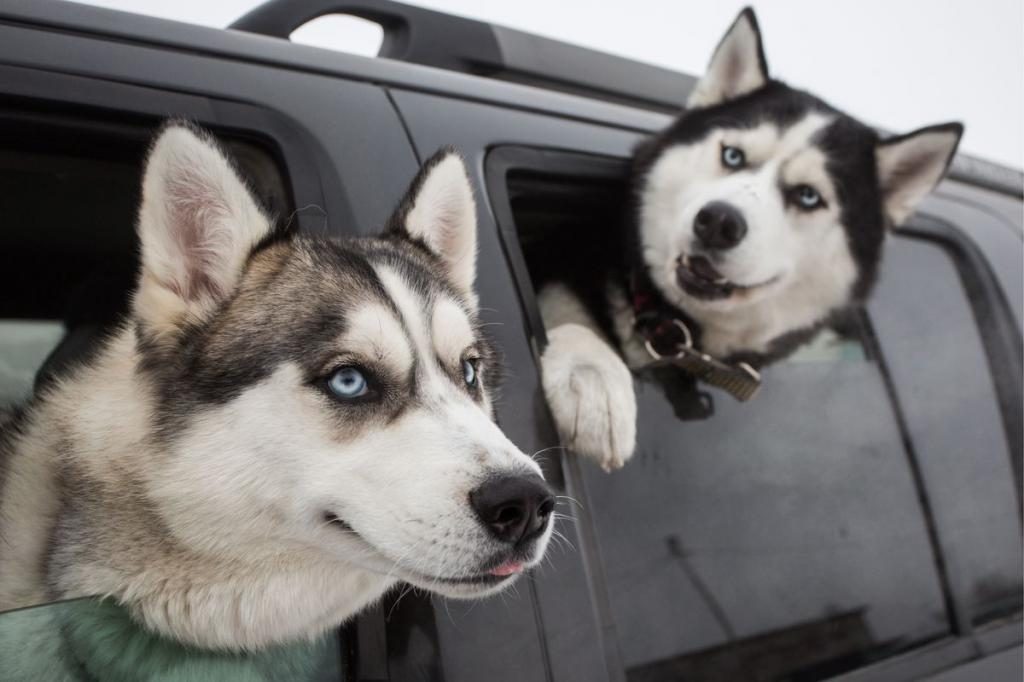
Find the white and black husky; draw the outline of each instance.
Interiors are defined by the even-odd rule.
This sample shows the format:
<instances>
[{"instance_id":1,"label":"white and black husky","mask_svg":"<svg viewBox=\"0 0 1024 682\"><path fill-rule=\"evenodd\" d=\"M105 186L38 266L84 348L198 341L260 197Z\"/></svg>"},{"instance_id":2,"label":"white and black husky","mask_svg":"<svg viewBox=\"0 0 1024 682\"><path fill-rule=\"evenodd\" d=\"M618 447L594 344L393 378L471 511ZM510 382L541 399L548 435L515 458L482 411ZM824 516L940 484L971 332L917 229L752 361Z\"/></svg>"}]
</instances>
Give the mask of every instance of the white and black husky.
<instances>
[{"instance_id":1,"label":"white and black husky","mask_svg":"<svg viewBox=\"0 0 1024 682\"><path fill-rule=\"evenodd\" d=\"M681 114L670 126L638 147L632 163L636 210L626 248L611 248L587 261L578 273L564 272L541 288L541 307L550 342L543 357L544 390L564 441L576 452L594 457L607 469L623 465L635 447L636 405L630 371L651 362L652 355L671 354L689 336L697 350L756 379L756 368L781 357L812 336L832 316L868 295L875 279L886 231L903 222L943 175L959 141L963 126L955 123L927 127L902 136L880 139L874 130L807 93L770 78L754 13L746 8L727 32Z\"/></svg>"},{"instance_id":2,"label":"white and black husky","mask_svg":"<svg viewBox=\"0 0 1024 682\"><path fill-rule=\"evenodd\" d=\"M510 442L492 420L491 389L500 370L477 321L475 202L463 161L450 149L428 160L380 238L339 241L278 234L211 137L191 127L172 123L155 141L146 166L138 225L142 264L130 316L94 357L52 384L12 423L0 443L0 610L83 595L104 595L152 632L205 649L250 650L310 637L336 626L401 581L451 597L476 597L499 591L541 560L552 531L553 499L536 463Z\"/></svg>"}]
</instances>

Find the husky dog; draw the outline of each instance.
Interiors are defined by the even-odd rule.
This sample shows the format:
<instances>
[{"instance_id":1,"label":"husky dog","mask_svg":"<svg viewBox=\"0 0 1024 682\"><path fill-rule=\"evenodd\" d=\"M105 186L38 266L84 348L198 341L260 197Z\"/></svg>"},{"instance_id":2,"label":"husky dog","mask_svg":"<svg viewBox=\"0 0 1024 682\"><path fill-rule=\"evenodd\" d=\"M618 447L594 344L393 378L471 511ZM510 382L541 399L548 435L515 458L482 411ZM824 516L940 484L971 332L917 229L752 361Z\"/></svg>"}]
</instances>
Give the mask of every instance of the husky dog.
<instances>
[{"instance_id":1,"label":"husky dog","mask_svg":"<svg viewBox=\"0 0 1024 682\"><path fill-rule=\"evenodd\" d=\"M314 637L344 621L400 581L450 597L477 597L500 591L541 560L552 531L553 498L536 463L508 440L492 419L492 388L499 371L493 349L480 331L475 293L476 209L468 175L459 154L447 148L427 161L380 238L337 241L277 233L217 144L206 133L179 122L163 129L147 158L138 224L142 266L128 319L92 358L46 388L9 428L0 446L2 505L0 509L0 610L85 595L102 595L150 632L203 650L249 651Z\"/></svg>"},{"instance_id":2,"label":"husky dog","mask_svg":"<svg viewBox=\"0 0 1024 682\"><path fill-rule=\"evenodd\" d=\"M723 38L681 115L667 128L638 146L632 170L637 209L624 248L616 242L599 257L588 259L577 275L567 271L541 287L540 303L550 342L542 358L544 390L564 442L577 452L596 458L606 469L620 467L634 452L636 408L631 371L649 363L664 331L690 337L698 351L729 364L751 370L782 357L810 338L834 315L866 297L875 281L886 231L902 223L942 177L957 147L963 126L954 123L932 126L888 139L810 94L770 79L754 12L745 8Z\"/></svg>"}]
</instances>

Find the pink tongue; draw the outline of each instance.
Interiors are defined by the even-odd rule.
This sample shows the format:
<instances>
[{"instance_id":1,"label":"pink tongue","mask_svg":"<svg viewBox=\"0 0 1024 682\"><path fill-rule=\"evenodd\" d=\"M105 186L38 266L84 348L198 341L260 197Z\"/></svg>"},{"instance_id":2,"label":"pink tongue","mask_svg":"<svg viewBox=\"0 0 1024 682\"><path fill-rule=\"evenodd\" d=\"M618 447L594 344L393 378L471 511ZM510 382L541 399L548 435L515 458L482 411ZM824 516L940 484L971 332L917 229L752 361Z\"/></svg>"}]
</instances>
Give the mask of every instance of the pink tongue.
<instances>
[{"instance_id":1,"label":"pink tongue","mask_svg":"<svg viewBox=\"0 0 1024 682\"><path fill-rule=\"evenodd\" d=\"M494 568L489 571L490 575L502 577L512 575L520 572L524 569L522 563L514 561L509 561Z\"/></svg>"}]
</instances>

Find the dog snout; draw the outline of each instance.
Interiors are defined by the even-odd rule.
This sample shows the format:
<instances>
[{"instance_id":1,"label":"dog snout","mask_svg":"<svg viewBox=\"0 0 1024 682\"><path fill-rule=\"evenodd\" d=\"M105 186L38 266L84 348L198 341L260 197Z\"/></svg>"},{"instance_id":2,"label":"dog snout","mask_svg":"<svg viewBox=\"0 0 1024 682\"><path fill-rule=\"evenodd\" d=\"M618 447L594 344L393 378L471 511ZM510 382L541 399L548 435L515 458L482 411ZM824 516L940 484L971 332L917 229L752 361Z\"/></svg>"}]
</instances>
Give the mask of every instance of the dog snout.
<instances>
[{"instance_id":1,"label":"dog snout","mask_svg":"<svg viewBox=\"0 0 1024 682\"><path fill-rule=\"evenodd\" d=\"M710 250L725 250L733 248L739 244L747 233L747 224L741 212L734 206L725 202L715 201L707 204L698 211L694 221L694 233L703 247Z\"/></svg>"},{"instance_id":2,"label":"dog snout","mask_svg":"<svg viewBox=\"0 0 1024 682\"><path fill-rule=\"evenodd\" d=\"M543 479L535 475L523 476L503 476L490 479L470 493L470 503L480 521L497 540L514 545L521 545L533 539L542 533L554 509L555 498Z\"/></svg>"}]
</instances>

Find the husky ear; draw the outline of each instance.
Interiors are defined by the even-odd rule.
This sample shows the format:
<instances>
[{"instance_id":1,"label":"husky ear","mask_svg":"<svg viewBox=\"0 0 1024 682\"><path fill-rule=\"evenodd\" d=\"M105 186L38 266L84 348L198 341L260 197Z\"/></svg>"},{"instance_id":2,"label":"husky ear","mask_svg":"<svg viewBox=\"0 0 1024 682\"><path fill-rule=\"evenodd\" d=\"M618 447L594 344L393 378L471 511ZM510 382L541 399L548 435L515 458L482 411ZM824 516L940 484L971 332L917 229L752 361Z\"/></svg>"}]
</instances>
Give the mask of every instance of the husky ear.
<instances>
[{"instance_id":1,"label":"husky ear","mask_svg":"<svg viewBox=\"0 0 1024 682\"><path fill-rule=\"evenodd\" d=\"M878 143L875 152L879 183L885 213L893 226L898 226L912 214L918 204L935 186L943 176L957 148L963 129L961 123L948 123L923 128L907 134L887 139Z\"/></svg>"},{"instance_id":2,"label":"husky ear","mask_svg":"<svg viewBox=\"0 0 1024 682\"><path fill-rule=\"evenodd\" d=\"M156 339L175 333L184 324L204 319L216 305L233 292L252 249L269 234L271 224L214 140L206 132L175 122L164 129L151 148L144 171L141 206L138 223L142 265L140 280L133 304L136 317Z\"/></svg>"},{"instance_id":3,"label":"husky ear","mask_svg":"<svg viewBox=\"0 0 1024 682\"><path fill-rule=\"evenodd\" d=\"M465 165L459 153L454 148L443 148L425 162L389 224L391 231L420 242L442 260L449 280L475 305L474 283L476 272L477 239L476 208L473 191Z\"/></svg>"},{"instance_id":4,"label":"husky ear","mask_svg":"<svg viewBox=\"0 0 1024 682\"><path fill-rule=\"evenodd\" d=\"M696 85L687 102L687 108L710 107L741 96L765 86L769 80L767 65L763 50L760 30L753 10L748 6L739 15L720 42L715 51L705 74Z\"/></svg>"}]
</instances>

